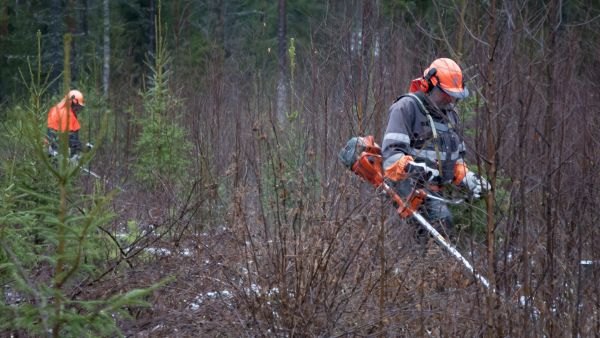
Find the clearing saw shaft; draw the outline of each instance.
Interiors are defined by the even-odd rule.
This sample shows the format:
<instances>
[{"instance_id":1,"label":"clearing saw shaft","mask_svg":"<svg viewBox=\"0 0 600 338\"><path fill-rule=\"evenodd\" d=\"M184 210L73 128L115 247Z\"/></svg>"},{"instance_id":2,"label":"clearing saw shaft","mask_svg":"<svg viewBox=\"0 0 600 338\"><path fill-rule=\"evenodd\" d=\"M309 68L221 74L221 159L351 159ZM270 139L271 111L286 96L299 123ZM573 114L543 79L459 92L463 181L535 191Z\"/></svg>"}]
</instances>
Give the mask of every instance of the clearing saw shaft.
<instances>
[{"instance_id":1,"label":"clearing saw shaft","mask_svg":"<svg viewBox=\"0 0 600 338\"><path fill-rule=\"evenodd\" d=\"M409 215L419 222L432 236L436 242L444 248L452 255L460 261L486 289L490 290L490 286L488 280L481 275L475 272L473 267L470 263L458 250L448 243L444 237L421 215L410 207L406 207L402 200L394 190L389 185L384 182L381 183L380 189L389 195L399 206L398 211L401 215L405 214ZM440 198L426 193L422 190L417 190L422 194L424 193L427 198L435 197L436 200Z\"/></svg>"},{"instance_id":2,"label":"clearing saw shaft","mask_svg":"<svg viewBox=\"0 0 600 338\"><path fill-rule=\"evenodd\" d=\"M364 137L354 137L348 141L345 148L340 151L339 157L342 162L357 175L388 195L395 203L399 215L404 218L412 217L420 223L433 237L435 241L461 262L466 269L487 289L493 293L497 293L490 285L487 279L481 275L475 272L474 268L464 256L455 248L421 215L417 212L418 208L425 198L440 200L450 204L457 204L457 201L448 201L442 198L429 194L424 189L415 189L405 201L385 182L384 177L382 164L381 149L374 141L373 135Z\"/></svg>"}]
</instances>

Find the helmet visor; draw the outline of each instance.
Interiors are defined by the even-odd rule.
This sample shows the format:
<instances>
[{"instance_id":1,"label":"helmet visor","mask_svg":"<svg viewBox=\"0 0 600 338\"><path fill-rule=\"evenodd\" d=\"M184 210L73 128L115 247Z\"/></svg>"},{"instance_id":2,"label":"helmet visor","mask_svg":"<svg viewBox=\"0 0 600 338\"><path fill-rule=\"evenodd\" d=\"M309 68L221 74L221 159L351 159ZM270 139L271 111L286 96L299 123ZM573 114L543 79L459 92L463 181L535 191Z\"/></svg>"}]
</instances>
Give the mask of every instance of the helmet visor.
<instances>
[{"instance_id":1,"label":"helmet visor","mask_svg":"<svg viewBox=\"0 0 600 338\"><path fill-rule=\"evenodd\" d=\"M458 99L462 99L460 100L467 98L469 95L469 91L467 87L466 86L461 89L457 88L448 89L443 87L444 86L440 85L439 88L445 93L452 97Z\"/></svg>"}]
</instances>

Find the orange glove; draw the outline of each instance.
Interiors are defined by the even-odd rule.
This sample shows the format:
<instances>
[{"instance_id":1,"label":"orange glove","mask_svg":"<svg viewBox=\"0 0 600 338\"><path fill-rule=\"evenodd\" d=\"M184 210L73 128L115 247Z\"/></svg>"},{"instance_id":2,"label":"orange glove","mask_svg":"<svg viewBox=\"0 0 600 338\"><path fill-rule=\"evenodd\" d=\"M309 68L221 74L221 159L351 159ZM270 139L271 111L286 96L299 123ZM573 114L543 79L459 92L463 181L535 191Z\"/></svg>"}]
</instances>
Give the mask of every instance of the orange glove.
<instances>
[{"instance_id":1,"label":"orange glove","mask_svg":"<svg viewBox=\"0 0 600 338\"><path fill-rule=\"evenodd\" d=\"M454 178L452 182L455 185L460 185L462 181L466 175L468 171L468 169L465 163L461 162L457 162L456 164L455 162L454 173Z\"/></svg>"},{"instance_id":2,"label":"orange glove","mask_svg":"<svg viewBox=\"0 0 600 338\"><path fill-rule=\"evenodd\" d=\"M390 179L394 181L398 181L403 180L407 178L409 174L405 171L406 167L409 163L415 161L411 156L405 155L385 170L385 177Z\"/></svg>"}]
</instances>

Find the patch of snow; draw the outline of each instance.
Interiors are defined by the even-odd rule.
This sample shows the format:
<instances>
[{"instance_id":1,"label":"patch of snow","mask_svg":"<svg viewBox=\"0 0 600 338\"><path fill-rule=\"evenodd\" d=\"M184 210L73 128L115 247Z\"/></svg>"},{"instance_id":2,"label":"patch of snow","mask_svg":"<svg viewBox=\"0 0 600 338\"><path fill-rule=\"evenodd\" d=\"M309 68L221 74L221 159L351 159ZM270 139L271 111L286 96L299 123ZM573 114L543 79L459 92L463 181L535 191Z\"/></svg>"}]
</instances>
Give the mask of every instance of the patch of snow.
<instances>
[{"instance_id":1,"label":"patch of snow","mask_svg":"<svg viewBox=\"0 0 600 338\"><path fill-rule=\"evenodd\" d=\"M148 247L143 250L149 253L160 256L166 256L171 255L171 251L168 249L164 248L160 248Z\"/></svg>"},{"instance_id":2,"label":"patch of snow","mask_svg":"<svg viewBox=\"0 0 600 338\"><path fill-rule=\"evenodd\" d=\"M249 290L246 292L251 291L257 295L258 295L262 294L260 293L261 289L259 285L252 283Z\"/></svg>"},{"instance_id":3,"label":"patch of snow","mask_svg":"<svg viewBox=\"0 0 600 338\"><path fill-rule=\"evenodd\" d=\"M526 298L525 296L521 296L520 299L519 303L520 303L521 306L525 306L526 302Z\"/></svg>"},{"instance_id":4,"label":"patch of snow","mask_svg":"<svg viewBox=\"0 0 600 338\"><path fill-rule=\"evenodd\" d=\"M5 285L4 290L4 297L6 304L11 306L15 306L19 304L24 300L18 292L14 291L8 286Z\"/></svg>"},{"instance_id":5,"label":"patch of snow","mask_svg":"<svg viewBox=\"0 0 600 338\"><path fill-rule=\"evenodd\" d=\"M196 296L195 300L189 304L189 308L192 310L198 310L205 300L214 299L221 297L225 299L229 299L233 297L233 293L227 290L222 290L224 291L210 291L203 294L198 294L200 295Z\"/></svg>"},{"instance_id":6,"label":"patch of snow","mask_svg":"<svg viewBox=\"0 0 600 338\"><path fill-rule=\"evenodd\" d=\"M206 296L210 298L215 298L219 296L219 295L224 297L226 298L230 298L233 296L231 292L227 290L222 290L224 291L216 291L208 292L207 291Z\"/></svg>"}]
</instances>

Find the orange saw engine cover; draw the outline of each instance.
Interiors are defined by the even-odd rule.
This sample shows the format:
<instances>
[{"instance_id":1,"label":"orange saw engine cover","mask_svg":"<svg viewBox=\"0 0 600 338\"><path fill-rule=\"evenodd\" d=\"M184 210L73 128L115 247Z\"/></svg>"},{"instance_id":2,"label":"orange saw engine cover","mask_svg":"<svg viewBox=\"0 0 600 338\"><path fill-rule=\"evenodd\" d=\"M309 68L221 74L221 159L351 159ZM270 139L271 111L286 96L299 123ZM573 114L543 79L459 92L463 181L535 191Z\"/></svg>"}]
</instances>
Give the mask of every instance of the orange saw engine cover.
<instances>
[{"instance_id":1,"label":"orange saw engine cover","mask_svg":"<svg viewBox=\"0 0 600 338\"><path fill-rule=\"evenodd\" d=\"M383 174L381 149L377 143L375 143L373 136L367 136L363 137L354 137L348 141L345 147L339 152L339 157L342 162L356 174L365 180L378 187L383 183Z\"/></svg>"}]
</instances>

